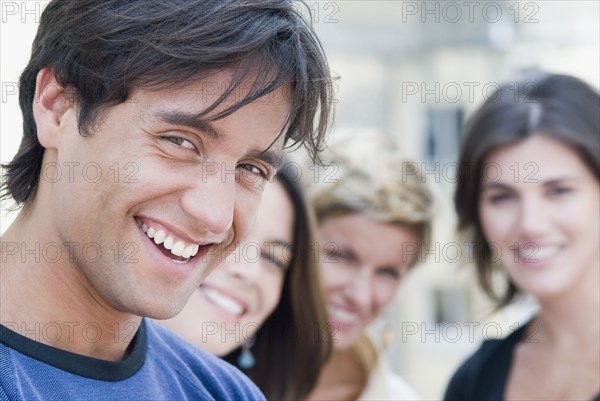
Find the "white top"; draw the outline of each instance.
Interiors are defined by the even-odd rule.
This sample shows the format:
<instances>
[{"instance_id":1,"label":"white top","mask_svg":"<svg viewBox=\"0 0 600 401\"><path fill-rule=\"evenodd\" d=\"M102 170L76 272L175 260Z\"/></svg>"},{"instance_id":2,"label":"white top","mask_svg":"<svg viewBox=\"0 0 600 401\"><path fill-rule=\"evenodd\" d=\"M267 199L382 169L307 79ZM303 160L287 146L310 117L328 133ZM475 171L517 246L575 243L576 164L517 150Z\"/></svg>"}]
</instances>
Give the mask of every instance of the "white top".
<instances>
[{"instance_id":1,"label":"white top","mask_svg":"<svg viewBox=\"0 0 600 401\"><path fill-rule=\"evenodd\" d=\"M370 375L366 386L364 390L359 396L357 400L364 401L386 400L395 401L410 400L412 401L420 399L412 388L398 375L391 371L389 362L385 354L379 354L379 358Z\"/></svg>"}]
</instances>

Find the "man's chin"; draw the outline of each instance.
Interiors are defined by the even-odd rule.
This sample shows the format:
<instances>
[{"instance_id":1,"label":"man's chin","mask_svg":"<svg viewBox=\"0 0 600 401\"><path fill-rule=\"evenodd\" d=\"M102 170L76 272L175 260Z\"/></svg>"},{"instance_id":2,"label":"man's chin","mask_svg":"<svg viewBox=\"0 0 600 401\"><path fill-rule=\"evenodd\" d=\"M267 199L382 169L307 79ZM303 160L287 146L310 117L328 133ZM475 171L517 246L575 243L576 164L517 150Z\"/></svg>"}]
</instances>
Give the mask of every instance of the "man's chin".
<instances>
[{"instance_id":1,"label":"man's chin","mask_svg":"<svg viewBox=\"0 0 600 401\"><path fill-rule=\"evenodd\" d=\"M171 299L169 303L162 302L156 299L146 303L143 308L136 309L133 313L136 315L156 320L165 320L173 318L181 312L185 306L189 297L187 297L183 300L177 300Z\"/></svg>"}]
</instances>

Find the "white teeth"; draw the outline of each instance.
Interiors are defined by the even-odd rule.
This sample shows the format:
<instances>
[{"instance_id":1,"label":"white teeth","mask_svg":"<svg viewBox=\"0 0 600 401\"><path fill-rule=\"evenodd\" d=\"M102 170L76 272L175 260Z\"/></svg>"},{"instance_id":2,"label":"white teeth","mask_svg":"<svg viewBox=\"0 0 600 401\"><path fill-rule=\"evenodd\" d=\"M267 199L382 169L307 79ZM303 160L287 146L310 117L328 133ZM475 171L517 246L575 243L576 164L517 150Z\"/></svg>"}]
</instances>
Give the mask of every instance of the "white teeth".
<instances>
[{"instance_id":1,"label":"white teeth","mask_svg":"<svg viewBox=\"0 0 600 401\"><path fill-rule=\"evenodd\" d=\"M178 241L178 242L174 244L173 248L171 249L171 253L175 255L176 256L181 257L183 253L185 246L185 245L182 241Z\"/></svg>"},{"instance_id":2,"label":"white teeth","mask_svg":"<svg viewBox=\"0 0 600 401\"><path fill-rule=\"evenodd\" d=\"M181 257L187 260L177 262L186 263L190 258L194 256L199 252L200 244L192 244L188 245L183 241L179 240L177 241L170 235L162 229L157 230L153 228L141 223L141 221L137 220L143 230L149 238L153 239L154 243L158 245L162 244L164 248L171 251L174 256Z\"/></svg>"},{"instance_id":3,"label":"white teeth","mask_svg":"<svg viewBox=\"0 0 600 401\"><path fill-rule=\"evenodd\" d=\"M168 236L164 241L163 245L166 249L170 250L173 248L174 242L173 238L170 236Z\"/></svg>"},{"instance_id":4,"label":"white teeth","mask_svg":"<svg viewBox=\"0 0 600 401\"><path fill-rule=\"evenodd\" d=\"M343 323L352 324L356 324L360 322L359 317L355 314L333 306L329 306L328 311L331 317Z\"/></svg>"},{"instance_id":5,"label":"white teeth","mask_svg":"<svg viewBox=\"0 0 600 401\"><path fill-rule=\"evenodd\" d=\"M193 252L195 245L193 244L188 246L184 249L184 250L181 256L184 258L190 258L192 252Z\"/></svg>"},{"instance_id":6,"label":"white teeth","mask_svg":"<svg viewBox=\"0 0 600 401\"><path fill-rule=\"evenodd\" d=\"M234 315L239 316L243 313L244 307L236 301L230 298L215 290L209 288L201 287L201 289L207 298L214 304L218 306L224 310Z\"/></svg>"},{"instance_id":7,"label":"white teeth","mask_svg":"<svg viewBox=\"0 0 600 401\"><path fill-rule=\"evenodd\" d=\"M527 249L527 248L520 250L520 255L522 259L533 261L544 259L555 256L560 251L560 247L554 246L550 247L540 247L536 249Z\"/></svg>"},{"instance_id":8,"label":"white teeth","mask_svg":"<svg viewBox=\"0 0 600 401\"><path fill-rule=\"evenodd\" d=\"M164 231L163 230L159 230L155 233L154 238L154 242L158 245L164 242L166 235Z\"/></svg>"}]
</instances>

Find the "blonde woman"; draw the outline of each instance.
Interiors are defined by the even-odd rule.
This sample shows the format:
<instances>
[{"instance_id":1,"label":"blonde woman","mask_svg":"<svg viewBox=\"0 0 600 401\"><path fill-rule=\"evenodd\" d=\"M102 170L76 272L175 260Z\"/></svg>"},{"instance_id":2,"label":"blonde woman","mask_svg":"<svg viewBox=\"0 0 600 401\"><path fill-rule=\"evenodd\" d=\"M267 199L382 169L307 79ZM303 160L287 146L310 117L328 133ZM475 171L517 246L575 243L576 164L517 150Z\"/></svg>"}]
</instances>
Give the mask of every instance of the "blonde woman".
<instances>
[{"instance_id":1,"label":"blonde woman","mask_svg":"<svg viewBox=\"0 0 600 401\"><path fill-rule=\"evenodd\" d=\"M410 267L416 263L414 250L429 241L433 204L432 195L414 164L404 158L392 138L374 134L350 136L333 144L330 151L322 156L324 168L316 171L308 187L310 201L316 212L318 223L318 239L320 244L321 280L334 342L332 356L323 369L316 386L308 399L319 400L391 399L397 400L418 398L415 393L400 377L392 373L385 359L365 334L366 326L380 316L392 302L402 277Z\"/></svg>"}]
</instances>

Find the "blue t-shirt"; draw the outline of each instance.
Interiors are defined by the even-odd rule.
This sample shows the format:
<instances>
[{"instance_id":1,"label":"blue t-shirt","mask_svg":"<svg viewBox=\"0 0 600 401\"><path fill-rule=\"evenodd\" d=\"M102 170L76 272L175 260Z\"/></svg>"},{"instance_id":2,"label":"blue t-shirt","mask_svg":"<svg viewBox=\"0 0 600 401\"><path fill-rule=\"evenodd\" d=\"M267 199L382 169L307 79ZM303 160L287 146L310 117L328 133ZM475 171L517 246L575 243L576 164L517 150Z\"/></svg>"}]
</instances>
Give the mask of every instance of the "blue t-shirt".
<instances>
[{"instance_id":1,"label":"blue t-shirt","mask_svg":"<svg viewBox=\"0 0 600 401\"><path fill-rule=\"evenodd\" d=\"M129 355L122 361L114 362L97 359L69 352L34 341L0 325L0 401L65 400L142 400L146 401L189 400L265 400L264 396L246 376L229 364L201 350L150 320L144 319L130 345Z\"/></svg>"}]
</instances>

